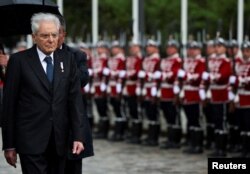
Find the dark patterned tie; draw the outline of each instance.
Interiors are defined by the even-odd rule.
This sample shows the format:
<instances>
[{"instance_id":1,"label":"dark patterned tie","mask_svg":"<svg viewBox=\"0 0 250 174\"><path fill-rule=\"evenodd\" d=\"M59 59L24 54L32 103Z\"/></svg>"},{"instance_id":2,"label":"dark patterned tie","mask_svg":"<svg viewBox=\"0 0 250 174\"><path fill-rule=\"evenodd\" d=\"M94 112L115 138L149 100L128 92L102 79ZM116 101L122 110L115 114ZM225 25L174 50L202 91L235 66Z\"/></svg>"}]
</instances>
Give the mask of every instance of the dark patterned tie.
<instances>
[{"instance_id":1,"label":"dark patterned tie","mask_svg":"<svg viewBox=\"0 0 250 174\"><path fill-rule=\"evenodd\" d=\"M54 68L52 62L52 58L50 56L46 56L45 59L44 59L47 64L46 71L47 76L48 80L52 83L53 79L53 70Z\"/></svg>"}]
</instances>

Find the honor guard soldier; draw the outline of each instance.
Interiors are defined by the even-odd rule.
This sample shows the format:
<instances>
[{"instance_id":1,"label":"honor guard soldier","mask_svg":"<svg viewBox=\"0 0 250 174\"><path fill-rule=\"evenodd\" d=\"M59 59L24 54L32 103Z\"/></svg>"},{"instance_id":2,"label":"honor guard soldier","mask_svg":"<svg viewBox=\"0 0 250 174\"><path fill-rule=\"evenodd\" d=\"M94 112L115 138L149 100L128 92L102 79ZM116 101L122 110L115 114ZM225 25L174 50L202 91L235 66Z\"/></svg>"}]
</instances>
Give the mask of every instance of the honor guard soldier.
<instances>
[{"instance_id":1,"label":"honor guard soldier","mask_svg":"<svg viewBox=\"0 0 250 174\"><path fill-rule=\"evenodd\" d=\"M238 152L240 149L240 139L239 120L239 116L237 116L237 113L235 109L234 99L236 91L237 91L237 85L234 84L236 78L236 74L238 74L238 69L239 65L243 63L242 53L240 49L239 50L239 45L237 41L236 40L232 40L228 42L228 49L231 50L231 58L230 56L232 70L232 74L230 77L229 81L230 85L229 92L229 100L230 100L228 108L228 151L231 152Z\"/></svg>"},{"instance_id":2,"label":"honor guard soldier","mask_svg":"<svg viewBox=\"0 0 250 174\"><path fill-rule=\"evenodd\" d=\"M203 152L203 136L204 132L200 124L200 112L201 114L200 102L199 89L202 77L202 73L204 72L206 67L205 60L201 55L201 50L202 46L200 42L192 41L188 44L188 48L187 52L188 56L184 61L183 66L184 70L180 69L178 72L178 77L182 79L183 83L182 89L183 91L183 96L182 102L185 114L187 118L187 126L188 132L190 136L190 144L188 148L184 150L184 153L197 154Z\"/></svg>"},{"instance_id":3,"label":"honor guard soldier","mask_svg":"<svg viewBox=\"0 0 250 174\"><path fill-rule=\"evenodd\" d=\"M95 131L94 137L97 138L106 139L108 135L109 127L109 118L107 114L108 109L107 100L107 93L106 95L107 89L107 79L109 75L109 70L107 67L107 63L109 56L109 52L108 45L107 43L103 41L99 41L96 46L96 55L93 56L92 63L91 63L93 70L93 84L91 89L92 91L97 110L99 117L99 121L97 127L98 129L96 133Z\"/></svg>"},{"instance_id":4,"label":"honor guard soldier","mask_svg":"<svg viewBox=\"0 0 250 174\"><path fill-rule=\"evenodd\" d=\"M232 72L230 60L226 57L226 43L224 39L222 38L218 38L215 40L216 58L210 59L209 62L209 79L210 83L209 87L211 91L211 114L213 117L213 121L215 125L215 142L216 147L215 151L209 156L219 157L223 157L226 156L227 134L227 107L229 100L229 78Z\"/></svg>"},{"instance_id":5,"label":"honor guard soldier","mask_svg":"<svg viewBox=\"0 0 250 174\"><path fill-rule=\"evenodd\" d=\"M120 79L124 79L126 73L125 70L125 57L123 48L117 40L116 40L112 42L111 47L111 51L112 57L110 57L108 61L108 65L110 72L109 76L108 91L110 99L110 103L113 108L113 109L115 116L115 125L114 132L111 138L109 139L112 141L120 141L124 140L125 128L126 130L127 124L127 120L126 116L124 112L124 104L122 99L121 96L123 85Z\"/></svg>"},{"instance_id":6,"label":"honor guard soldier","mask_svg":"<svg viewBox=\"0 0 250 174\"><path fill-rule=\"evenodd\" d=\"M182 60L179 55L178 51L179 47L179 43L175 40L169 40L166 44L166 53L168 57L162 59L160 63L160 70L155 72L154 74L155 80L160 79L160 87L158 96L160 100L160 104L161 110L162 110L167 123L167 141L160 145L160 147L165 149L174 148L180 148L181 132L180 121L177 114L177 107L174 102L175 95L174 92L174 84L177 78L177 74L179 69L181 68Z\"/></svg>"},{"instance_id":7,"label":"honor guard soldier","mask_svg":"<svg viewBox=\"0 0 250 174\"><path fill-rule=\"evenodd\" d=\"M249 116L250 110L250 62L250 43L249 41L245 41L242 46L243 55L243 59L242 63L239 63L238 67L237 76L237 80L234 82L236 83L238 87L237 96L235 99L237 110L236 110L238 118L239 118L240 124L241 137L242 141L241 140L242 145L241 156L240 154L239 158L249 158L250 156L250 120Z\"/></svg>"},{"instance_id":8,"label":"honor guard soldier","mask_svg":"<svg viewBox=\"0 0 250 174\"><path fill-rule=\"evenodd\" d=\"M142 59L141 46L140 42L132 41L129 46L129 52L130 56L126 58L126 80L124 85L123 94L125 97L125 99L129 109L129 117L131 121L130 135L127 140L128 143L137 144L141 143L140 142L140 138L142 133L142 119L139 114L139 111L138 98L136 93L136 89L138 80L138 73L141 69L142 65Z\"/></svg>"},{"instance_id":9,"label":"honor guard soldier","mask_svg":"<svg viewBox=\"0 0 250 174\"><path fill-rule=\"evenodd\" d=\"M214 40L210 40L206 42L206 73L205 71L202 75L202 80L199 93L202 101L203 107L203 112L205 116L206 120L206 142L205 147L206 149L210 149L213 146L214 142L214 128L215 126L212 119L211 111L211 107L210 103L211 91L209 90L208 75L209 77L208 70L208 61L216 57L215 49Z\"/></svg>"},{"instance_id":10,"label":"honor guard soldier","mask_svg":"<svg viewBox=\"0 0 250 174\"><path fill-rule=\"evenodd\" d=\"M158 108L157 104L154 100L157 94L157 89L152 87L156 86L155 85L155 82L153 76L155 72L155 71L159 70L160 57L159 53L158 44L156 41L149 39L146 45L146 49L147 57L144 58L142 65L142 70L138 73L138 77L143 80L142 91L141 90L143 97L143 107L145 108L145 112L148 120L148 133L146 138L142 143L143 145L152 146L157 146L159 137L160 128L158 114Z\"/></svg>"},{"instance_id":11,"label":"honor guard soldier","mask_svg":"<svg viewBox=\"0 0 250 174\"><path fill-rule=\"evenodd\" d=\"M93 81L93 77L92 60L91 56L92 58L90 47L89 45L83 42L78 42L77 44L77 48L86 53L87 57L87 63L89 75L89 81L87 85L82 89L83 97L83 102L86 107L88 119L90 123L91 128L93 128L94 121L93 118L93 111L92 94L90 89L91 89Z\"/></svg>"}]
</instances>

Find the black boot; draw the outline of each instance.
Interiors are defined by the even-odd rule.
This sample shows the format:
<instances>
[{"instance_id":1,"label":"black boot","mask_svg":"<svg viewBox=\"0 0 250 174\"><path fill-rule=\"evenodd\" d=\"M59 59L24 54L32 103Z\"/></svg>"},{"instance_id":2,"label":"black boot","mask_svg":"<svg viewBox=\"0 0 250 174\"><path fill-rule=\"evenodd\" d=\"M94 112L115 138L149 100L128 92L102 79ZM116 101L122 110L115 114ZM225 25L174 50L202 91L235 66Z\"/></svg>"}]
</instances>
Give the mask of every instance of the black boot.
<instances>
[{"instance_id":1,"label":"black boot","mask_svg":"<svg viewBox=\"0 0 250 174\"><path fill-rule=\"evenodd\" d=\"M214 141L214 135L215 137L214 130L214 125L210 124L209 123L206 127L206 141L205 148L208 149L214 148L213 147Z\"/></svg>"},{"instance_id":2,"label":"black boot","mask_svg":"<svg viewBox=\"0 0 250 174\"><path fill-rule=\"evenodd\" d=\"M210 154L209 153L209 157L225 157L227 156L226 152L227 138L227 133L225 131L221 130L219 130L215 137L215 141L216 147L215 151Z\"/></svg>"},{"instance_id":3,"label":"black boot","mask_svg":"<svg viewBox=\"0 0 250 174\"><path fill-rule=\"evenodd\" d=\"M191 126L190 131L190 138L188 147L183 150L183 153L188 153L189 154L193 152L195 148L196 144L196 133L193 126L192 128Z\"/></svg>"},{"instance_id":4,"label":"black boot","mask_svg":"<svg viewBox=\"0 0 250 174\"><path fill-rule=\"evenodd\" d=\"M172 125L170 125L168 126L167 135L167 140L165 141L161 144L160 143L160 148L165 149L169 149L173 148L174 138L174 133Z\"/></svg>"},{"instance_id":5,"label":"black boot","mask_svg":"<svg viewBox=\"0 0 250 174\"><path fill-rule=\"evenodd\" d=\"M159 124L149 124L148 135L146 139L144 141L143 139L142 145L149 146L158 146L158 142L159 136L160 128Z\"/></svg>"},{"instance_id":6,"label":"black boot","mask_svg":"<svg viewBox=\"0 0 250 174\"><path fill-rule=\"evenodd\" d=\"M115 124L114 132L112 136L111 136L109 140L114 142L123 141L124 139L124 135L127 123L126 121L116 121Z\"/></svg>"},{"instance_id":7,"label":"black boot","mask_svg":"<svg viewBox=\"0 0 250 174\"><path fill-rule=\"evenodd\" d=\"M139 138L141 138L142 130L142 123L140 122L133 122L132 125L131 130L130 134L131 133L129 137L126 141L127 143L134 144L139 144L141 143L141 139Z\"/></svg>"},{"instance_id":8,"label":"black boot","mask_svg":"<svg viewBox=\"0 0 250 174\"><path fill-rule=\"evenodd\" d=\"M248 152L248 145L247 140L248 142L248 137L246 132L241 132L241 143L242 145L240 155L233 157L236 158L245 158L247 156Z\"/></svg>"},{"instance_id":9,"label":"black boot","mask_svg":"<svg viewBox=\"0 0 250 174\"><path fill-rule=\"evenodd\" d=\"M228 141L228 148L227 148L229 152L236 153L234 152L239 152L240 148L240 132L237 126L231 126L229 130Z\"/></svg>"},{"instance_id":10,"label":"black boot","mask_svg":"<svg viewBox=\"0 0 250 174\"><path fill-rule=\"evenodd\" d=\"M184 140L181 144L181 146L190 146L191 144L191 136L193 129L193 127L189 127L187 130L187 132L185 136Z\"/></svg>"},{"instance_id":11,"label":"black boot","mask_svg":"<svg viewBox=\"0 0 250 174\"><path fill-rule=\"evenodd\" d=\"M109 120L105 119L100 119L100 120L98 124L98 128L97 132L94 133L93 136L95 139L107 139L108 135L109 127Z\"/></svg>"},{"instance_id":12,"label":"black boot","mask_svg":"<svg viewBox=\"0 0 250 174\"><path fill-rule=\"evenodd\" d=\"M178 125L174 125L173 128L172 132L173 130L173 147L171 148L177 149L175 148L180 148L180 144L182 135L182 130L180 126Z\"/></svg>"},{"instance_id":13,"label":"black boot","mask_svg":"<svg viewBox=\"0 0 250 174\"><path fill-rule=\"evenodd\" d=\"M203 153L203 145L204 135L204 131L200 128L199 128L195 130L195 147L193 151L192 150L192 154L198 154Z\"/></svg>"}]
</instances>

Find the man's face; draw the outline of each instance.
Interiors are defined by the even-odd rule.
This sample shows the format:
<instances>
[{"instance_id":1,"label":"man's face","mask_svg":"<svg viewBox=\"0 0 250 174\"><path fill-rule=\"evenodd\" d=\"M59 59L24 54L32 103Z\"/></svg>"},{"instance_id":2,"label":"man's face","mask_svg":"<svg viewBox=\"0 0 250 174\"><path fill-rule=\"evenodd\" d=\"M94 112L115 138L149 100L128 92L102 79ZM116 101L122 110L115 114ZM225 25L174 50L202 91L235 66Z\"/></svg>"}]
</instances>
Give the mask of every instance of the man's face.
<instances>
[{"instance_id":1,"label":"man's face","mask_svg":"<svg viewBox=\"0 0 250 174\"><path fill-rule=\"evenodd\" d=\"M140 52L140 46L136 45L132 45L129 50L131 56L137 56Z\"/></svg>"},{"instance_id":2,"label":"man's face","mask_svg":"<svg viewBox=\"0 0 250 174\"><path fill-rule=\"evenodd\" d=\"M146 51L148 55L151 55L157 52L157 48L154 46L149 45L149 46L146 47Z\"/></svg>"},{"instance_id":3,"label":"man's face","mask_svg":"<svg viewBox=\"0 0 250 174\"><path fill-rule=\"evenodd\" d=\"M168 54L170 56L175 54L176 52L177 54L177 48L174 46L168 46L166 49L167 56Z\"/></svg>"},{"instance_id":4,"label":"man's face","mask_svg":"<svg viewBox=\"0 0 250 174\"><path fill-rule=\"evenodd\" d=\"M66 33L64 29L62 28L64 27L60 27L59 32L58 44L58 48L60 48L64 42L65 41Z\"/></svg>"},{"instance_id":5,"label":"man's face","mask_svg":"<svg viewBox=\"0 0 250 174\"><path fill-rule=\"evenodd\" d=\"M211 54L215 53L215 49L214 46L207 46L206 49L206 53L207 55L211 55Z\"/></svg>"},{"instance_id":6,"label":"man's face","mask_svg":"<svg viewBox=\"0 0 250 174\"><path fill-rule=\"evenodd\" d=\"M113 47L111 50L111 52L113 56L117 55L117 54L122 52L122 49L119 47Z\"/></svg>"},{"instance_id":7,"label":"man's face","mask_svg":"<svg viewBox=\"0 0 250 174\"><path fill-rule=\"evenodd\" d=\"M50 54L55 51L58 45L58 38L59 32L55 24L55 23L52 22L42 21L38 30L35 34L32 35L34 41L37 45L40 50L45 54Z\"/></svg>"},{"instance_id":8,"label":"man's face","mask_svg":"<svg viewBox=\"0 0 250 174\"><path fill-rule=\"evenodd\" d=\"M226 52L226 47L223 45L219 45L221 44L215 46L215 50L217 55L225 54Z\"/></svg>"},{"instance_id":9,"label":"man's face","mask_svg":"<svg viewBox=\"0 0 250 174\"><path fill-rule=\"evenodd\" d=\"M243 51L243 56L245 60L248 60L250 57L250 48L244 48Z\"/></svg>"},{"instance_id":10,"label":"man's face","mask_svg":"<svg viewBox=\"0 0 250 174\"><path fill-rule=\"evenodd\" d=\"M98 55L104 54L108 54L108 49L104 47L97 47L97 49L96 50Z\"/></svg>"}]
</instances>

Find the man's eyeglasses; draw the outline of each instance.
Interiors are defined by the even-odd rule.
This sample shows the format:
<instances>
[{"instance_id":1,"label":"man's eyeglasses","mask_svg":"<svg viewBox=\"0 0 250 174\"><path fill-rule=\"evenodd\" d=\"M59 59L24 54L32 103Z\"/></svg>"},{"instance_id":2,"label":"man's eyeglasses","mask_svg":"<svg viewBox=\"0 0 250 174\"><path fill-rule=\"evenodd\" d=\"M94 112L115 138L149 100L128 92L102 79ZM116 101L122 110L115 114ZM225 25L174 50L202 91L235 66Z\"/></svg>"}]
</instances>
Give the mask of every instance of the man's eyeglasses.
<instances>
[{"instance_id":1,"label":"man's eyeglasses","mask_svg":"<svg viewBox=\"0 0 250 174\"><path fill-rule=\"evenodd\" d=\"M55 39L58 37L58 33L50 33L46 34L44 33L40 33L42 34L37 34L39 37L45 40L50 38L51 36L54 40Z\"/></svg>"}]
</instances>

